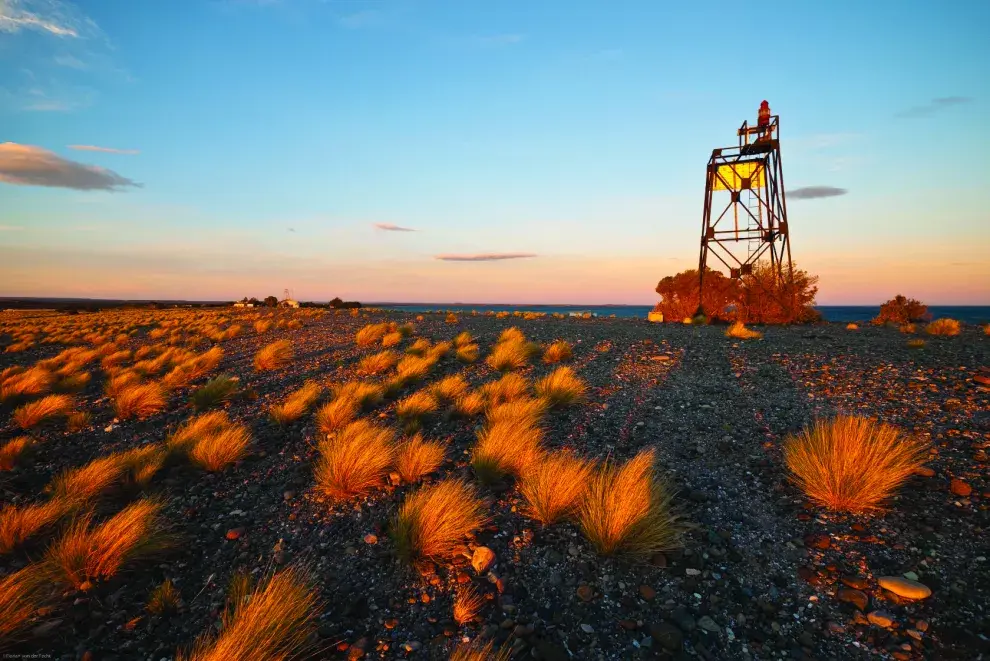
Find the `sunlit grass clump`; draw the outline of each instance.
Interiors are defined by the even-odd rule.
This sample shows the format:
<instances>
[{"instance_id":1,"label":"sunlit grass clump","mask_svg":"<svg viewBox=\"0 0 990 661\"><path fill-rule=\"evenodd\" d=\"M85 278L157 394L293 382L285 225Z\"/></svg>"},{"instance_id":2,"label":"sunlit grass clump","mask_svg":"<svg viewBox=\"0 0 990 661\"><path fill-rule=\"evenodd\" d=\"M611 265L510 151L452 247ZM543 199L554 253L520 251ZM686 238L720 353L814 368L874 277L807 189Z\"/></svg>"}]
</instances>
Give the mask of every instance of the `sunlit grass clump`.
<instances>
[{"instance_id":1,"label":"sunlit grass clump","mask_svg":"<svg viewBox=\"0 0 990 661\"><path fill-rule=\"evenodd\" d=\"M117 574L122 567L140 557L160 551L167 546L167 539L163 533L163 524L160 512L162 503L152 500L142 500L133 503L102 523L94 524L88 515L78 518L49 549L45 560L55 580L78 589L87 589L93 582L110 578Z\"/></svg>"},{"instance_id":2,"label":"sunlit grass clump","mask_svg":"<svg viewBox=\"0 0 990 661\"><path fill-rule=\"evenodd\" d=\"M120 388L114 400L114 407L117 417L123 420L133 418L143 419L158 413L165 408L167 401L165 391L158 382L132 382Z\"/></svg>"},{"instance_id":3,"label":"sunlit grass clump","mask_svg":"<svg viewBox=\"0 0 990 661\"><path fill-rule=\"evenodd\" d=\"M486 641L476 637L469 643L460 643L451 654L449 661L508 661L511 657L511 647L507 644L497 648L494 647L494 641L490 640Z\"/></svg>"},{"instance_id":4,"label":"sunlit grass clump","mask_svg":"<svg viewBox=\"0 0 990 661\"><path fill-rule=\"evenodd\" d=\"M497 380L485 384L479 388L479 392L488 404L493 406L526 397L529 393L530 385L526 378L518 374L508 373Z\"/></svg>"},{"instance_id":5,"label":"sunlit grass clump","mask_svg":"<svg viewBox=\"0 0 990 661\"><path fill-rule=\"evenodd\" d=\"M370 324L363 327L356 333L355 338L357 346L362 347L370 346L380 341L388 331L387 324Z\"/></svg>"},{"instance_id":6,"label":"sunlit grass clump","mask_svg":"<svg viewBox=\"0 0 990 661\"><path fill-rule=\"evenodd\" d=\"M421 420L424 417L437 411L439 407L438 403L434 396L426 390L422 390L411 394L396 403L396 413L399 418L407 423Z\"/></svg>"},{"instance_id":7,"label":"sunlit grass clump","mask_svg":"<svg viewBox=\"0 0 990 661\"><path fill-rule=\"evenodd\" d=\"M315 412L314 419L318 428L325 434L333 433L355 420L361 408L360 401L350 396L338 396L334 400L323 405Z\"/></svg>"},{"instance_id":8,"label":"sunlit grass clump","mask_svg":"<svg viewBox=\"0 0 990 661\"><path fill-rule=\"evenodd\" d=\"M382 386L374 383L357 381L351 381L332 388L334 398L350 398L358 402L361 407L366 408L376 405L382 401L384 397L384 390Z\"/></svg>"},{"instance_id":9,"label":"sunlit grass clump","mask_svg":"<svg viewBox=\"0 0 990 661\"><path fill-rule=\"evenodd\" d=\"M442 443L424 441L418 433L417 435L399 445L396 455L396 469L404 482L409 483L417 482L423 477L435 471L444 460L445 448Z\"/></svg>"},{"instance_id":10,"label":"sunlit grass clump","mask_svg":"<svg viewBox=\"0 0 990 661\"><path fill-rule=\"evenodd\" d=\"M762 338L762 333L745 327L742 321L736 321L731 324L725 332L725 336L731 338L744 340L749 339L758 339Z\"/></svg>"},{"instance_id":11,"label":"sunlit grass clump","mask_svg":"<svg viewBox=\"0 0 990 661\"><path fill-rule=\"evenodd\" d=\"M573 350L571 344L563 340L559 340L552 343L544 352L543 361L550 364L566 361L571 359L573 355Z\"/></svg>"},{"instance_id":12,"label":"sunlit grass clump","mask_svg":"<svg viewBox=\"0 0 990 661\"><path fill-rule=\"evenodd\" d=\"M146 605L146 610L153 615L164 615L177 611L181 604L181 596L171 579L167 579L152 590Z\"/></svg>"},{"instance_id":13,"label":"sunlit grass clump","mask_svg":"<svg viewBox=\"0 0 990 661\"><path fill-rule=\"evenodd\" d=\"M259 659L282 661L303 657L315 630L315 619L320 611L318 599L300 570L289 568L279 572L249 594L231 594L231 603L224 617L224 627L217 638L207 635L200 638L189 653L178 653L175 661L253 661Z\"/></svg>"},{"instance_id":14,"label":"sunlit grass clump","mask_svg":"<svg viewBox=\"0 0 990 661\"><path fill-rule=\"evenodd\" d=\"M494 421L489 421L478 435L477 441L472 453L472 466L480 481L486 484L496 482L504 475L509 474L518 477L542 455L542 432L530 413L523 413L519 415L507 415Z\"/></svg>"},{"instance_id":15,"label":"sunlit grass clump","mask_svg":"<svg viewBox=\"0 0 990 661\"><path fill-rule=\"evenodd\" d=\"M231 399L236 393L240 384L238 379L225 375L221 375L211 379L193 393L191 397L191 402L196 410L201 411L217 406Z\"/></svg>"},{"instance_id":16,"label":"sunlit grass clump","mask_svg":"<svg viewBox=\"0 0 990 661\"><path fill-rule=\"evenodd\" d=\"M534 390L537 396L547 402L551 408L557 408L574 405L584 401L587 388L586 383L576 375L570 367L559 367L551 373L538 381L534 384Z\"/></svg>"},{"instance_id":17,"label":"sunlit grass clump","mask_svg":"<svg viewBox=\"0 0 990 661\"><path fill-rule=\"evenodd\" d=\"M546 525L553 523L575 512L588 488L589 479L594 469L593 463L565 452L556 452L544 456L524 472L521 487L521 492L527 503L527 514L532 518Z\"/></svg>"},{"instance_id":18,"label":"sunlit grass clump","mask_svg":"<svg viewBox=\"0 0 990 661\"><path fill-rule=\"evenodd\" d=\"M395 366L398 361L399 357L395 352L386 350L363 358L359 361L356 370L359 375L374 375L379 374L388 370Z\"/></svg>"},{"instance_id":19,"label":"sunlit grass clump","mask_svg":"<svg viewBox=\"0 0 990 661\"><path fill-rule=\"evenodd\" d=\"M486 363L493 369L502 372L521 369L527 365L529 356L524 342L507 341L496 344L487 358Z\"/></svg>"},{"instance_id":20,"label":"sunlit grass clump","mask_svg":"<svg viewBox=\"0 0 990 661\"><path fill-rule=\"evenodd\" d=\"M37 366L26 370L18 369L4 370L4 376L0 377L0 402L5 402L18 397L27 397L40 395L46 393L55 384L56 376L51 371Z\"/></svg>"},{"instance_id":21,"label":"sunlit grass clump","mask_svg":"<svg viewBox=\"0 0 990 661\"><path fill-rule=\"evenodd\" d=\"M49 599L51 592L51 581L43 565L34 563L0 578L0 650L6 649L32 625L41 610Z\"/></svg>"},{"instance_id":22,"label":"sunlit grass clump","mask_svg":"<svg viewBox=\"0 0 990 661\"><path fill-rule=\"evenodd\" d=\"M484 412L486 404L485 399L479 392L469 392L453 402L452 409L453 414L463 417L473 417L479 415Z\"/></svg>"},{"instance_id":23,"label":"sunlit grass clump","mask_svg":"<svg viewBox=\"0 0 990 661\"><path fill-rule=\"evenodd\" d=\"M307 413L320 396L322 388L318 383L309 380L300 388L289 395L284 402L271 406L270 413L272 419L279 424L287 424L297 420Z\"/></svg>"},{"instance_id":24,"label":"sunlit grass clump","mask_svg":"<svg viewBox=\"0 0 990 661\"><path fill-rule=\"evenodd\" d=\"M469 364L476 362L480 353L479 345L471 343L462 345L456 347L455 355L457 360L462 363Z\"/></svg>"},{"instance_id":25,"label":"sunlit grass clump","mask_svg":"<svg viewBox=\"0 0 990 661\"><path fill-rule=\"evenodd\" d=\"M258 351L254 358L254 366L257 371L273 370L282 368L289 364L293 360L294 354L293 348L291 342L287 340L280 340L267 345Z\"/></svg>"},{"instance_id":26,"label":"sunlit grass clump","mask_svg":"<svg viewBox=\"0 0 990 661\"><path fill-rule=\"evenodd\" d=\"M430 387L429 391L439 402L446 403L454 402L464 396L467 392L470 386L466 379L461 374L454 374L443 379L437 382Z\"/></svg>"},{"instance_id":27,"label":"sunlit grass clump","mask_svg":"<svg viewBox=\"0 0 990 661\"><path fill-rule=\"evenodd\" d=\"M473 486L460 479L448 479L420 489L407 496L391 525L390 532L397 556L406 561L413 561L420 558L448 558L466 536L477 530L485 522L484 505L477 495Z\"/></svg>"},{"instance_id":28,"label":"sunlit grass clump","mask_svg":"<svg viewBox=\"0 0 990 661\"><path fill-rule=\"evenodd\" d=\"M225 411L215 411L196 416L186 421L166 442L168 451L172 456L185 455L195 464L210 472L216 472L241 459L247 454L251 439L250 432L245 425L232 422Z\"/></svg>"},{"instance_id":29,"label":"sunlit grass clump","mask_svg":"<svg viewBox=\"0 0 990 661\"><path fill-rule=\"evenodd\" d=\"M0 471L10 471L15 467L31 447L33 442L31 438L27 436L22 436L13 439L0 446Z\"/></svg>"},{"instance_id":30,"label":"sunlit grass clump","mask_svg":"<svg viewBox=\"0 0 990 661\"><path fill-rule=\"evenodd\" d=\"M866 418L850 416L839 416L831 420L821 420L786 440L784 446L785 460L793 480L811 500L832 510L859 513L878 509L915 470L922 466L927 454L927 443L890 425Z\"/></svg>"},{"instance_id":31,"label":"sunlit grass clump","mask_svg":"<svg viewBox=\"0 0 990 661\"><path fill-rule=\"evenodd\" d=\"M361 495L381 485L385 476L395 457L395 446L394 433L391 429L363 420L356 420L318 443L319 456L313 469L317 489L333 500L342 500Z\"/></svg>"},{"instance_id":32,"label":"sunlit grass clump","mask_svg":"<svg viewBox=\"0 0 990 661\"><path fill-rule=\"evenodd\" d=\"M55 417L66 416L70 413L74 404L73 400L70 396L62 394L53 394L22 405L13 412L12 419L19 427L26 430L37 426Z\"/></svg>"},{"instance_id":33,"label":"sunlit grass clump","mask_svg":"<svg viewBox=\"0 0 990 661\"><path fill-rule=\"evenodd\" d=\"M578 512L578 520L583 533L600 555L622 555L644 560L657 552L668 550L679 545L684 528L671 508L672 497L670 492L654 471L654 452L647 449L621 465L607 463L595 469L588 481L587 490Z\"/></svg>"},{"instance_id":34,"label":"sunlit grass clump","mask_svg":"<svg viewBox=\"0 0 990 661\"><path fill-rule=\"evenodd\" d=\"M908 348L914 349L918 349L923 348L926 344L925 340L921 338L911 338L906 343Z\"/></svg>"},{"instance_id":35,"label":"sunlit grass clump","mask_svg":"<svg viewBox=\"0 0 990 661\"><path fill-rule=\"evenodd\" d=\"M935 319L925 327L926 334L946 337L959 335L961 331L961 325L959 321L948 318Z\"/></svg>"},{"instance_id":36,"label":"sunlit grass clump","mask_svg":"<svg viewBox=\"0 0 990 661\"><path fill-rule=\"evenodd\" d=\"M54 499L43 503L18 506L9 503L0 509L0 555L9 553L33 537L54 526L69 509L70 505L62 500Z\"/></svg>"},{"instance_id":37,"label":"sunlit grass clump","mask_svg":"<svg viewBox=\"0 0 990 661\"><path fill-rule=\"evenodd\" d=\"M457 624L462 626L476 620L485 603L484 596L472 585L469 584L464 587L458 589L454 600L453 609L453 616L454 620Z\"/></svg>"}]
</instances>

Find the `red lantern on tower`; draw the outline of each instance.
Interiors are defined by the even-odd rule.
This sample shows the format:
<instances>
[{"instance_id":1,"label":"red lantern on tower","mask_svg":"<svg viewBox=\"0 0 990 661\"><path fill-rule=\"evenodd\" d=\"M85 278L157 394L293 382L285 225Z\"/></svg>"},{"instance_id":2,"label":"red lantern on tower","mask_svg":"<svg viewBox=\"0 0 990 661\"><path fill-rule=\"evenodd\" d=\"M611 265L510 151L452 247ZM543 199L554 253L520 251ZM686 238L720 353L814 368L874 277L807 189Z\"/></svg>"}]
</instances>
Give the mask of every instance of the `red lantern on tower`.
<instances>
[{"instance_id":1,"label":"red lantern on tower","mask_svg":"<svg viewBox=\"0 0 990 661\"><path fill-rule=\"evenodd\" d=\"M758 127L764 127L769 126L771 113L768 101L762 100L758 113Z\"/></svg>"}]
</instances>

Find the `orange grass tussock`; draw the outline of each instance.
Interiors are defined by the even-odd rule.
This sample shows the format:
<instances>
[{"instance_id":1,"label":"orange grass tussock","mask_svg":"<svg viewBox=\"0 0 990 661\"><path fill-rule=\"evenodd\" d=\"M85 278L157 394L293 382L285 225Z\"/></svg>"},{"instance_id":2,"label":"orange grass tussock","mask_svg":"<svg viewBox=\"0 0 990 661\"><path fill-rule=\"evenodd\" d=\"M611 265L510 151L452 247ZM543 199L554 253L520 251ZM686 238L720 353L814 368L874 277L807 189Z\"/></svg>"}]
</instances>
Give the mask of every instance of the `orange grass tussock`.
<instances>
[{"instance_id":1,"label":"orange grass tussock","mask_svg":"<svg viewBox=\"0 0 990 661\"><path fill-rule=\"evenodd\" d=\"M530 385L526 378L517 374L509 373L497 380L485 384L479 389L479 393L483 396L488 404L492 406L513 401L528 396Z\"/></svg>"},{"instance_id":2,"label":"orange grass tussock","mask_svg":"<svg viewBox=\"0 0 990 661\"><path fill-rule=\"evenodd\" d=\"M452 651L449 661L508 661L511 657L511 648L505 645L499 648L494 648L494 641L490 640L486 641L476 638L469 643L461 643Z\"/></svg>"},{"instance_id":3,"label":"orange grass tussock","mask_svg":"<svg viewBox=\"0 0 990 661\"><path fill-rule=\"evenodd\" d=\"M636 559L645 559L657 553L679 546L684 527L671 508L672 495L654 473L654 450L646 450L619 466L607 463L594 470L588 482L586 493L578 512L578 520L583 533L600 555L624 555Z\"/></svg>"},{"instance_id":4,"label":"orange grass tussock","mask_svg":"<svg viewBox=\"0 0 990 661\"><path fill-rule=\"evenodd\" d=\"M388 331L388 326L385 324L370 324L361 328L355 335L355 339L357 346L362 347L370 346L379 342L385 336Z\"/></svg>"},{"instance_id":5,"label":"orange grass tussock","mask_svg":"<svg viewBox=\"0 0 990 661\"><path fill-rule=\"evenodd\" d=\"M359 361L356 370L359 375L374 375L379 374L388 370L395 366L399 359L398 354L393 351L386 350L363 358Z\"/></svg>"},{"instance_id":6,"label":"orange grass tussock","mask_svg":"<svg viewBox=\"0 0 990 661\"><path fill-rule=\"evenodd\" d=\"M928 324L925 328L926 333L930 335L947 337L960 335L961 329L961 323L956 320L948 318L941 318L935 320Z\"/></svg>"},{"instance_id":7,"label":"orange grass tussock","mask_svg":"<svg viewBox=\"0 0 990 661\"><path fill-rule=\"evenodd\" d=\"M148 383L132 383L121 388L114 399L114 407L117 417L123 420L133 418L144 419L162 411L167 403L165 391L160 384L153 382Z\"/></svg>"},{"instance_id":8,"label":"orange grass tussock","mask_svg":"<svg viewBox=\"0 0 990 661\"><path fill-rule=\"evenodd\" d=\"M248 596L238 599L219 636L215 640L210 636L201 637L190 652L177 654L176 661L253 661L261 659L268 661L286 661L304 656L315 629L315 619L320 611L319 601L301 570L290 567L276 573Z\"/></svg>"},{"instance_id":9,"label":"orange grass tussock","mask_svg":"<svg viewBox=\"0 0 990 661\"><path fill-rule=\"evenodd\" d=\"M68 415L75 403L70 396L62 394L46 395L40 399L22 405L13 412L12 419L22 429L29 429L55 417Z\"/></svg>"},{"instance_id":10,"label":"orange grass tussock","mask_svg":"<svg viewBox=\"0 0 990 661\"><path fill-rule=\"evenodd\" d=\"M240 384L239 379L225 375L220 375L211 379L204 384L191 395L190 400L197 411L205 410L223 403L231 399L238 391Z\"/></svg>"},{"instance_id":11,"label":"orange grass tussock","mask_svg":"<svg viewBox=\"0 0 990 661\"><path fill-rule=\"evenodd\" d=\"M352 381L332 388L334 398L349 398L357 401L360 406L365 408L373 406L381 402L384 397L384 388L379 384L357 381Z\"/></svg>"},{"instance_id":12,"label":"orange grass tussock","mask_svg":"<svg viewBox=\"0 0 990 661\"><path fill-rule=\"evenodd\" d=\"M455 347L460 348L472 344L474 341L472 335L467 331L463 331L454 338L453 342Z\"/></svg>"},{"instance_id":13,"label":"orange grass tussock","mask_svg":"<svg viewBox=\"0 0 990 661\"><path fill-rule=\"evenodd\" d=\"M495 420L490 420L478 435L477 442L472 452L472 466L480 481L487 484L498 481L506 473L517 477L542 456L542 430L535 424L533 414L527 411L514 416L508 412Z\"/></svg>"},{"instance_id":14,"label":"orange grass tussock","mask_svg":"<svg viewBox=\"0 0 990 661\"><path fill-rule=\"evenodd\" d=\"M396 469L404 482L409 483L417 482L424 476L436 470L444 460L445 452L445 447L442 443L423 441L422 436L418 434L399 446L396 455Z\"/></svg>"},{"instance_id":15,"label":"orange grass tussock","mask_svg":"<svg viewBox=\"0 0 990 661\"><path fill-rule=\"evenodd\" d=\"M318 444L319 456L313 469L317 489L333 500L342 500L361 495L380 485L395 457L395 447L394 432L387 427L379 426L365 420L356 420Z\"/></svg>"},{"instance_id":16,"label":"orange grass tussock","mask_svg":"<svg viewBox=\"0 0 990 661\"><path fill-rule=\"evenodd\" d=\"M576 375L570 367L560 367L534 384L534 390L538 397L544 400L552 408L557 408L574 405L584 401L587 388L586 383Z\"/></svg>"},{"instance_id":17,"label":"orange grass tussock","mask_svg":"<svg viewBox=\"0 0 990 661\"><path fill-rule=\"evenodd\" d=\"M466 394L470 386L466 379L461 374L454 374L443 379L432 385L429 390L432 395L440 402L452 402L458 400Z\"/></svg>"},{"instance_id":18,"label":"orange grass tussock","mask_svg":"<svg viewBox=\"0 0 990 661\"><path fill-rule=\"evenodd\" d=\"M390 533L397 555L408 563L420 558L448 558L467 536L486 523L484 503L479 499L473 486L461 479L449 479L419 489L406 497L392 523Z\"/></svg>"},{"instance_id":19,"label":"orange grass tussock","mask_svg":"<svg viewBox=\"0 0 990 661\"><path fill-rule=\"evenodd\" d=\"M919 438L905 434L896 427L867 418L851 416L839 416L833 419L817 421L809 428L787 438L784 445L784 456L793 481L811 500L832 510L859 513L877 510L916 469L922 466L927 454L928 444Z\"/></svg>"},{"instance_id":20,"label":"orange grass tussock","mask_svg":"<svg viewBox=\"0 0 990 661\"><path fill-rule=\"evenodd\" d=\"M577 457L567 452L554 452L543 457L524 472L521 485L521 492L527 503L526 514L545 525L549 525L575 512L583 499L589 480L595 467L593 463Z\"/></svg>"},{"instance_id":21,"label":"orange grass tussock","mask_svg":"<svg viewBox=\"0 0 990 661\"><path fill-rule=\"evenodd\" d=\"M272 406L270 410L271 417L279 424L286 424L296 421L308 412L312 406L319 398L323 388L315 382L308 381L300 388L289 395L283 403Z\"/></svg>"},{"instance_id":22,"label":"orange grass tussock","mask_svg":"<svg viewBox=\"0 0 990 661\"><path fill-rule=\"evenodd\" d=\"M469 364L476 362L480 354L480 350L478 344L466 344L457 347L455 354L457 360L462 363Z\"/></svg>"},{"instance_id":23,"label":"orange grass tussock","mask_svg":"<svg viewBox=\"0 0 990 661\"><path fill-rule=\"evenodd\" d=\"M405 420L417 420L429 414L436 412L438 408L438 402L431 393L425 390L421 390L410 395L397 402L396 407L396 413L399 418Z\"/></svg>"},{"instance_id":24,"label":"orange grass tussock","mask_svg":"<svg viewBox=\"0 0 990 661\"><path fill-rule=\"evenodd\" d=\"M314 419L317 426L324 434L332 434L356 419L361 407L359 401L349 396L343 396L325 404L316 411Z\"/></svg>"},{"instance_id":25,"label":"orange grass tussock","mask_svg":"<svg viewBox=\"0 0 990 661\"><path fill-rule=\"evenodd\" d=\"M19 459L26 454L33 442L31 438L27 436L23 436L12 439L0 447L0 471L11 471L17 464Z\"/></svg>"},{"instance_id":26,"label":"orange grass tussock","mask_svg":"<svg viewBox=\"0 0 990 661\"><path fill-rule=\"evenodd\" d=\"M241 459L247 454L251 439L250 432L245 425L235 423L225 427L215 433L203 436L192 447L189 451L189 457L192 462L208 472L217 472Z\"/></svg>"},{"instance_id":27,"label":"orange grass tussock","mask_svg":"<svg viewBox=\"0 0 990 661\"><path fill-rule=\"evenodd\" d=\"M43 503L19 506L9 504L0 509L0 555L9 553L29 539L54 526L66 512L68 508L64 501L54 499Z\"/></svg>"},{"instance_id":28,"label":"orange grass tussock","mask_svg":"<svg viewBox=\"0 0 990 661\"><path fill-rule=\"evenodd\" d=\"M294 354L292 343L287 340L279 340L265 346L256 353L254 357L254 366L256 371L275 370L286 366L293 360Z\"/></svg>"},{"instance_id":29,"label":"orange grass tussock","mask_svg":"<svg viewBox=\"0 0 990 661\"><path fill-rule=\"evenodd\" d=\"M179 591L175 588L174 583L169 579L167 579L154 588L150 594L146 606L146 610L151 614L160 616L176 611L181 605L181 597Z\"/></svg>"},{"instance_id":30,"label":"orange grass tussock","mask_svg":"<svg viewBox=\"0 0 990 661\"><path fill-rule=\"evenodd\" d=\"M33 367L23 371L13 371L0 381L0 403L19 397L37 396L48 392L56 381L56 376L49 370L37 367Z\"/></svg>"},{"instance_id":31,"label":"orange grass tussock","mask_svg":"<svg viewBox=\"0 0 990 661\"><path fill-rule=\"evenodd\" d=\"M84 506L91 500L108 492L114 487L120 484L129 467L121 460L121 455L116 453L103 457L99 457L80 467L68 469L54 477L49 486L55 498L71 504L74 508Z\"/></svg>"},{"instance_id":32,"label":"orange grass tussock","mask_svg":"<svg viewBox=\"0 0 990 661\"><path fill-rule=\"evenodd\" d=\"M95 525L87 514L75 520L48 550L45 560L54 580L79 589L87 589L95 582L113 577L126 565L139 558L159 552L168 547L168 539L165 535L160 512L163 506L162 502L148 499L134 502L103 522Z\"/></svg>"},{"instance_id":33,"label":"orange grass tussock","mask_svg":"<svg viewBox=\"0 0 990 661\"><path fill-rule=\"evenodd\" d=\"M34 621L40 609L45 606L50 597L50 582L44 568L38 564L32 564L0 578L0 650L5 649L27 630Z\"/></svg>"},{"instance_id":34,"label":"orange grass tussock","mask_svg":"<svg viewBox=\"0 0 990 661\"><path fill-rule=\"evenodd\" d=\"M497 344L489 355L486 360L487 365L497 371L504 372L521 369L527 365L529 354L523 342L508 341Z\"/></svg>"},{"instance_id":35,"label":"orange grass tussock","mask_svg":"<svg viewBox=\"0 0 990 661\"><path fill-rule=\"evenodd\" d=\"M543 362L551 364L566 361L571 359L573 355L573 350L571 344L563 340L554 341L544 352L543 357Z\"/></svg>"},{"instance_id":36,"label":"orange grass tussock","mask_svg":"<svg viewBox=\"0 0 990 661\"><path fill-rule=\"evenodd\" d=\"M486 406L484 397L479 392L470 392L459 398L453 403L452 410L454 414L463 417L471 417L479 415L484 412Z\"/></svg>"},{"instance_id":37,"label":"orange grass tussock","mask_svg":"<svg viewBox=\"0 0 990 661\"><path fill-rule=\"evenodd\" d=\"M457 590L453 605L453 617L456 623L462 626L476 620L481 610L485 604L485 597L472 585L468 584L467 586Z\"/></svg>"},{"instance_id":38,"label":"orange grass tussock","mask_svg":"<svg viewBox=\"0 0 990 661\"><path fill-rule=\"evenodd\" d=\"M730 338L746 340L747 339L758 339L762 338L762 333L746 328L742 321L736 321L732 324L731 324L725 332L725 336Z\"/></svg>"}]
</instances>

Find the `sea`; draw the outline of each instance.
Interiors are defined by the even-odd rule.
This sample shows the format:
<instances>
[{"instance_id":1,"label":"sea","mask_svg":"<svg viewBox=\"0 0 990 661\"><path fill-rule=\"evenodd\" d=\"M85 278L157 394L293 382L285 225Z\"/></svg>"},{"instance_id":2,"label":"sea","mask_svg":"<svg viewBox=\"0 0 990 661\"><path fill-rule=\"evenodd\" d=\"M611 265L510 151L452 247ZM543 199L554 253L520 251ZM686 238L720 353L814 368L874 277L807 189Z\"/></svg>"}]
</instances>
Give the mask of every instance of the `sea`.
<instances>
[{"instance_id":1,"label":"sea","mask_svg":"<svg viewBox=\"0 0 990 661\"><path fill-rule=\"evenodd\" d=\"M645 305L520 305L508 304L498 305L444 304L440 303L428 304L416 304L370 303L366 305L408 312L447 311L459 312L518 311L546 312L548 313L591 312L600 317L614 315L618 318L645 318L653 306ZM927 307L933 319L945 317L952 318L967 324L982 325L990 322L990 306L949 306L931 305ZM826 321L835 323L866 322L878 315L880 306L818 306L817 309Z\"/></svg>"}]
</instances>

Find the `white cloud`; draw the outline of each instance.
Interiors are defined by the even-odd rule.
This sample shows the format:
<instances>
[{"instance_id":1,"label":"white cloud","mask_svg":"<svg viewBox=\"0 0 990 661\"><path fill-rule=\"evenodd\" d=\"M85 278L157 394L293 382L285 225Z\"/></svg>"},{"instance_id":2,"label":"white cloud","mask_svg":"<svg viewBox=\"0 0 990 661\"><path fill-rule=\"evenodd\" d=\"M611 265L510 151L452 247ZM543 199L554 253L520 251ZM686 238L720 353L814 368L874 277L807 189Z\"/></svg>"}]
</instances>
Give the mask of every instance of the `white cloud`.
<instances>
[{"instance_id":1,"label":"white cloud","mask_svg":"<svg viewBox=\"0 0 990 661\"><path fill-rule=\"evenodd\" d=\"M116 191L141 185L110 170L96 166L83 164L63 158L55 153L40 147L7 142L0 144L0 182L17 185L30 185L67 188L82 190L97 190Z\"/></svg>"},{"instance_id":2,"label":"white cloud","mask_svg":"<svg viewBox=\"0 0 990 661\"><path fill-rule=\"evenodd\" d=\"M63 38L77 38L92 35L98 32L97 24L84 16L73 4L57 0L0 0L0 32L15 33L27 30L36 31Z\"/></svg>"},{"instance_id":3,"label":"white cloud","mask_svg":"<svg viewBox=\"0 0 990 661\"><path fill-rule=\"evenodd\" d=\"M128 149L119 149L104 147L89 145L68 145L68 148L75 150L128 155L135 155L140 153L140 150Z\"/></svg>"}]
</instances>

